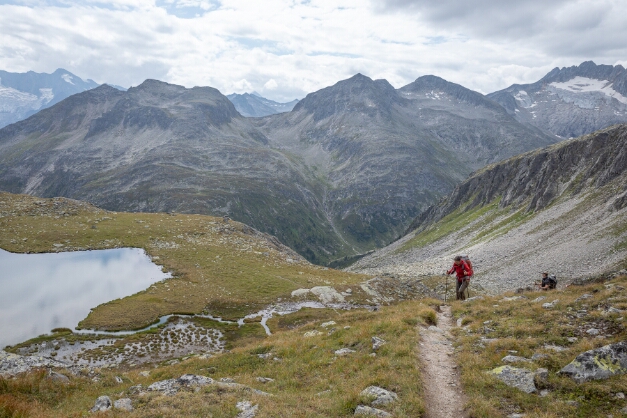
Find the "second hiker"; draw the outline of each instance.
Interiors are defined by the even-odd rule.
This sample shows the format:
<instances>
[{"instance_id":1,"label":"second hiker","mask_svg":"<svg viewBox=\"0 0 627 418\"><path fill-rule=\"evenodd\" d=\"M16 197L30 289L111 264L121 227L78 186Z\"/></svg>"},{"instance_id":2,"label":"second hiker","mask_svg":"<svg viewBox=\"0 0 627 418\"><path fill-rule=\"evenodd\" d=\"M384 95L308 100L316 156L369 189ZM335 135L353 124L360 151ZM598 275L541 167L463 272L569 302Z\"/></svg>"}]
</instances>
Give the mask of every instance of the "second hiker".
<instances>
[{"instance_id":1,"label":"second hiker","mask_svg":"<svg viewBox=\"0 0 627 418\"><path fill-rule=\"evenodd\" d=\"M456 273L457 278L456 291L456 300L465 300L465 295L464 293L468 286L473 272L471 265L467 257L455 256L453 265L450 270L447 271L447 274L451 274Z\"/></svg>"}]
</instances>

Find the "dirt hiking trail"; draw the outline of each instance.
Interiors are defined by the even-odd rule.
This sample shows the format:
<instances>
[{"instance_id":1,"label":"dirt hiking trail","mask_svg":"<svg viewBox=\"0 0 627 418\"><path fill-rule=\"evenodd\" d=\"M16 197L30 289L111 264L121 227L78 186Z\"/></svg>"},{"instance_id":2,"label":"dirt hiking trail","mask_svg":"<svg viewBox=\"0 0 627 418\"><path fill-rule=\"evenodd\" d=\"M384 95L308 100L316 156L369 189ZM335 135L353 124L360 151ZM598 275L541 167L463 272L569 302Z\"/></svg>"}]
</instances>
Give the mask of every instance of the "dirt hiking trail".
<instances>
[{"instance_id":1,"label":"dirt hiking trail","mask_svg":"<svg viewBox=\"0 0 627 418\"><path fill-rule=\"evenodd\" d=\"M437 316L438 327L433 326L420 330L421 338L419 346L419 355L422 365L426 410L426 418L464 418L468 416L464 411L465 398L460 385L458 370L453 358L454 354L449 330L452 326L452 318L450 306L441 306Z\"/></svg>"}]
</instances>

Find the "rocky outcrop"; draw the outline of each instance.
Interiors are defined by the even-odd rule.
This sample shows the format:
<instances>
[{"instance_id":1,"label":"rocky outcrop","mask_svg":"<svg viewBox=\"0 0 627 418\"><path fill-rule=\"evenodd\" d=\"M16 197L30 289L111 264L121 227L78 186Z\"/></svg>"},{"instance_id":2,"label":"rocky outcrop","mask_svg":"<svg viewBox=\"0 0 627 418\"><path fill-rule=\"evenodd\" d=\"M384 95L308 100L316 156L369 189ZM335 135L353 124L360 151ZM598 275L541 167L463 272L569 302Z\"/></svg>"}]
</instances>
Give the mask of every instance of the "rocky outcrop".
<instances>
[{"instance_id":1,"label":"rocky outcrop","mask_svg":"<svg viewBox=\"0 0 627 418\"><path fill-rule=\"evenodd\" d=\"M560 370L561 374L568 376L579 383L594 380L606 379L615 375L627 373L627 342L620 342L585 352L579 355L569 364Z\"/></svg>"},{"instance_id":2,"label":"rocky outcrop","mask_svg":"<svg viewBox=\"0 0 627 418\"><path fill-rule=\"evenodd\" d=\"M0 376L12 376L29 371L36 368L67 368L69 365L65 363L54 360L48 357L36 356L23 356L6 352L0 349Z\"/></svg>"},{"instance_id":3,"label":"rocky outcrop","mask_svg":"<svg viewBox=\"0 0 627 418\"><path fill-rule=\"evenodd\" d=\"M533 393L537 391L534 381L534 374L532 371L522 368L517 368L509 366L501 366L490 371L489 373L494 375L505 384L520 390L526 393Z\"/></svg>"}]
</instances>

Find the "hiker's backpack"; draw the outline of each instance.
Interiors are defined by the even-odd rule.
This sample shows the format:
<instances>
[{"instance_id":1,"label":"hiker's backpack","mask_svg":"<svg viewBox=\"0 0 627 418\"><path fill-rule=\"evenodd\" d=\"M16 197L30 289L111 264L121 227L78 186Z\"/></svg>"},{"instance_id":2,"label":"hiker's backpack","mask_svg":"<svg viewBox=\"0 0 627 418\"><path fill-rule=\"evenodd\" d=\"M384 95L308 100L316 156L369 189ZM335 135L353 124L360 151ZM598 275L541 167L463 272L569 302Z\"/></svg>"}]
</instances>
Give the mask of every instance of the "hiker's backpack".
<instances>
[{"instance_id":1,"label":"hiker's backpack","mask_svg":"<svg viewBox=\"0 0 627 418\"><path fill-rule=\"evenodd\" d=\"M473 276L474 273L472 263L468 256L461 256L462 261L464 261L468 266L470 270L468 275L469 277Z\"/></svg>"},{"instance_id":2,"label":"hiker's backpack","mask_svg":"<svg viewBox=\"0 0 627 418\"><path fill-rule=\"evenodd\" d=\"M557 283L557 279L555 275L551 275L548 277L549 283L549 288L552 289L556 289Z\"/></svg>"}]
</instances>

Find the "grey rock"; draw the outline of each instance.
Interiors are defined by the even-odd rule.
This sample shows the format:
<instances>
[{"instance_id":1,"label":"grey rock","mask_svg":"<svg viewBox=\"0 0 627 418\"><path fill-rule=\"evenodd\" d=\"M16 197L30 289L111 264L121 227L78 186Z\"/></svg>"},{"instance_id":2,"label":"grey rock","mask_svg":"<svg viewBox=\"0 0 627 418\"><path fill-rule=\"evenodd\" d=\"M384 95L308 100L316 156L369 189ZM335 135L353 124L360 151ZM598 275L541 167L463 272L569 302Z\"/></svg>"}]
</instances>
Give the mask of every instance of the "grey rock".
<instances>
[{"instance_id":1,"label":"grey rock","mask_svg":"<svg viewBox=\"0 0 627 418\"><path fill-rule=\"evenodd\" d=\"M68 364L45 357L39 356L23 356L6 352L0 349L0 376L12 376L29 371L35 368L47 367L48 368L67 368Z\"/></svg>"},{"instance_id":2,"label":"grey rock","mask_svg":"<svg viewBox=\"0 0 627 418\"><path fill-rule=\"evenodd\" d=\"M357 351L347 348L344 348L337 350L333 353L338 356L345 356L355 352Z\"/></svg>"},{"instance_id":3,"label":"grey rock","mask_svg":"<svg viewBox=\"0 0 627 418\"><path fill-rule=\"evenodd\" d=\"M620 342L613 344L607 345L600 348L587 351L579 355L569 364L560 370L560 373L568 376L577 382L581 383L592 380L597 380L606 379L612 376L627 373L627 342Z\"/></svg>"},{"instance_id":4,"label":"grey rock","mask_svg":"<svg viewBox=\"0 0 627 418\"><path fill-rule=\"evenodd\" d=\"M181 385L176 379L168 379L161 381L155 382L148 386L147 390L152 391L158 391L168 395L172 395L178 392Z\"/></svg>"},{"instance_id":5,"label":"grey rock","mask_svg":"<svg viewBox=\"0 0 627 418\"><path fill-rule=\"evenodd\" d=\"M257 377L256 380L261 383L269 383L274 381L275 380L270 378L264 377Z\"/></svg>"},{"instance_id":6,"label":"grey rock","mask_svg":"<svg viewBox=\"0 0 627 418\"><path fill-rule=\"evenodd\" d=\"M367 416L379 418L388 418L393 416L389 413L379 409L367 406L362 405L358 405L355 411L354 416Z\"/></svg>"},{"instance_id":7,"label":"grey rock","mask_svg":"<svg viewBox=\"0 0 627 418\"><path fill-rule=\"evenodd\" d=\"M547 390L545 389L540 391L539 396L544 397L548 396L550 392Z\"/></svg>"},{"instance_id":8,"label":"grey rock","mask_svg":"<svg viewBox=\"0 0 627 418\"><path fill-rule=\"evenodd\" d=\"M615 398L618 399L625 399L625 394L623 392L619 392L615 394Z\"/></svg>"},{"instance_id":9,"label":"grey rock","mask_svg":"<svg viewBox=\"0 0 627 418\"><path fill-rule=\"evenodd\" d=\"M189 374L185 374L178 378L177 381L180 385L187 386L203 386L208 385L214 383L214 379L205 376Z\"/></svg>"},{"instance_id":10,"label":"grey rock","mask_svg":"<svg viewBox=\"0 0 627 418\"><path fill-rule=\"evenodd\" d=\"M536 389L534 381L534 373L529 370L521 368L516 368L509 366L501 366L490 371L489 373L493 374L500 380L507 385L518 389L526 393L532 393L536 392Z\"/></svg>"},{"instance_id":11,"label":"grey rock","mask_svg":"<svg viewBox=\"0 0 627 418\"><path fill-rule=\"evenodd\" d=\"M375 352L376 351L382 346L387 343L386 342L386 341L381 338L374 336L372 338L372 348Z\"/></svg>"},{"instance_id":12,"label":"grey rock","mask_svg":"<svg viewBox=\"0 0 627 418\"><path fill-rule=\"evenodd\" d=\"M570 337L566 339L571 343L574 343L578 341L578 338L576 337Z\"/></svg>"},{"instance_id":13,"label":"grey rock","mask_svg":"<svg viewBox=\"0 0 627 418\"><path fill-rule=\"evenodd\" d=\"M143 371L138 374L143 377L148 377L150 375L150 371Z\"/></svg>"},{"instance_id":14,"label":"grey rock","mask_svg":"<svg viewBox=\"0 0 627 418\"><path fill-rule=\"evenodd\" d=\"M507 363L527 362L531 361L530 360L524 357L517 356L511 355L509 355L502 358L502 362Z\"/></svg>"},{"instance_id":15,"label":"grey rock","mask_svg":"<svg viewBox=\"0 0 627 418\"><path fill-rule=\"evenodd\" d=\"M240 411L241 411L237 416L237 418L252 418L256 416L258 409L258 405L252 405L252 403L248 401L241 401L236 404L236 408Z\"/></svg>"},{"instance_id":16,"label":"grey rock","mask_svg":"<svg viewBox=\"0 0 627 418\"><path fill-rule=\"evenodd\" d=\"M569 400L565 401L566 404L572 407L578 408L579 406L579 402L572 400Z\"/></svg>"},{"instance_id":17,"label":"grey rock","mask_svg":"<svg viewBox=\"0 0 627 418\"><path fill-rule=\"evenodd\" d=\"M546 299L546 297L545 296L542 296L538 297L531 302L539 302Z\"/></svg>"},{"instance_id":18,"label":"grey rock","mask_svg":"<svg viewBox=\"0 0 627 418\"><path fill-rule=\"evenodd\" d=\"M397 394L391 391L375 386L369 386L360 393L360 395L366 397L375 399L370 403L375 406L382 405L386 405L394 402L398 400Z\"/></svg>"},{"instance_id":19,"label":"grey rock","mask_svg":"<svg viewBox=\"0 0 627 418\"><path fill-rule=\"evenodd\" d=\"M50 370L48 376L49 379L64 383L69 383L70 379L66 376L60 373Z\"/></svg>"},{"instance_id":20,"label":"grey rock","mask_svg":"<svg viewBox=\"0 0 627 418\"><path fill-rule=\"evenodd\" d=\"M593 297L593 295L587 293L577 298L575 301L576 302L583 300L585 300Z\"/></svg>"},{"instance_id":21,"label":"grey rock","mask_svg":"<svg viewBox=\"0 0 627 418\"><path fill-rule=\"evenodd\" d=\"M220 379L220 382L225 383L236 383L234 379L226 377L224 377Z\"/></svg>"},{"instance_id":22,"label":"grey rock","mask_svg":"<svg viewBox=\"0 0 627 418\"><path fill-rule=\"evenodd\" d=\"M121 377L117 376L114 377L114 378L117 383L119 384L123 383L123 379Z\"/></svg>"},{"instance_id":23,"label":"grey rock","mask_svg":"<svg viewBox=\"0 0 627 418\"><path fill-rule=\"evenodd\" d=\"M600 332L599 330L595 328L591 328L586 331L586 333L592 336L596 336L600 334Z\"/></svg>"},{"instance_id":24,"label":"grey rock","mask_svg":"<svg viewBox=\"0 0 627 418\"><path fill-rule=\"evenodd\" d=\"M126 411L129 412L134 410L133 406L132 405L132 400L129 398L121 398L123 399L116 400L114 403L114 408L120 410Z\"/></svg>"},{"instance_id":25,"label":"grey rock","mask_svg":"<svg viewBox=\"0 0 627 418\"><path fill-rule=\"evenodd\" d=\"M531 358L532 361L536 361L544 359L549 357L548 355L540 353L534 353Z\"/></svg>"},{"instance_id":26,"label":"grey rock","mask_svg":"<svg viewBox=\"0 0 627 418\"><path fill-rule=\"evenodd\" d=\"M444 333L444 330L435 326L432 325L428 327L428 331L439 333L441 334Z\"/></svg>"},{"instance_id":27,"label":"grey rock","mask_svg":"<svg viewBox=\"0 0 627 418\"><path fill-rule=\"evenodd\" d=\"M94 407L89 411L94 412L102 412L110 410L112 408L112 404L111 399L107 396L101 396L97 398Z\"/></svg>"},{"instance_id":28,"label":"grey rock","mask_svg":"<svg viewBox=\"0 0 627 418\"><path fill-rule=\"evenodd\" d=\"M523 414L517 413L512 413L507 416L507 418L523 418L527 415Z\"/></svg>"},{"instance_id":29,"label":"grey rock","mask_svg":"<svg viewBox=\"0 0 627 418\"><path fill-rule=\"evenodd\" d=\"M569 350L565 347L550 344L546 344L544 347L545 349L550 350L557 352L563 352Z\"/></svg>"}]
</instances>

